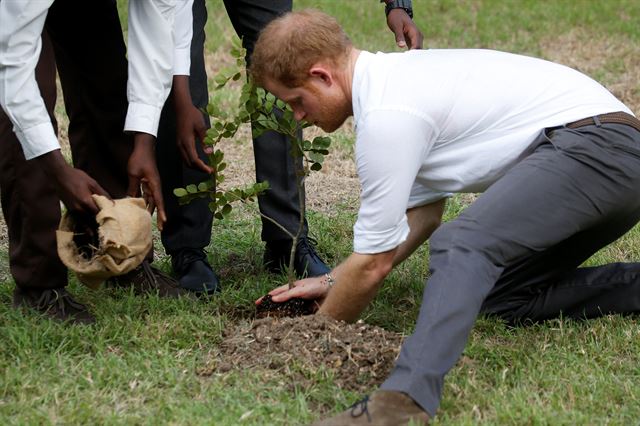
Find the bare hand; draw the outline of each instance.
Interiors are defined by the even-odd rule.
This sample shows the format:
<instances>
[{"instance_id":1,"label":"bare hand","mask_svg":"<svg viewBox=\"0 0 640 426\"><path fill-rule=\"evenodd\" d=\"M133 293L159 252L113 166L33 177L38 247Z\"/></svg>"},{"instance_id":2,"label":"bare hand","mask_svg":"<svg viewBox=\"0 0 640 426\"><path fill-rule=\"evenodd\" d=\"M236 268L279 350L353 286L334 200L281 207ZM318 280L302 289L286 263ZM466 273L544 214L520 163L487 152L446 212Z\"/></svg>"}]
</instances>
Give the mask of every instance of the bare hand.
<instances>
[{"instance_id":1,"label":"bare hand","mask_svg":"<svg viewBox=\"0 0 640 426\"><path fill-rule=\"evenodd\" d=\"M38 157L36 160L53 182L56 192L69 211L80 214L87 214L95 216L99 210L92 197L92 194L96 194L103 195L110 198L109 194L92 178L83 171L72 167L63 158L60 150L55 150Z\"/></svg>"},{"instance_id":2,"label":"bare hand","mask_svg":"<svg viewBox=\"0 0 640 426\"><path fill-rule=\"evenodd\" d=\"M188 167L201 170L208 174L213 173L213 169L204 162L198 155L196 148L196 138L203 142L206 135L206 127L204 119L201 112L191 104L189 104L176 111L177 127L177 145L184 162Z\"/></svg>"},{"instance_id":3,"label":"bare hand","mask_svg":"<svg viewBox=\"0 0 640 426\"><path fill-rule=\"evenodd\" d=\"M145 200L148 209L151 214L157 206L158 212L157 221L158 229L162 230L163 226L166 221L160 178L155 159L154 136L144 133L136 133L134 140L134 149L128 161L129 187L127 192L129 196L134 197L142 195ZM139 192L142 187L142 194Z\"/></svg>"},{"instance_id":4,"label":"bare hand","mask_svg":"<svg viewBox=\"0 0 640 426\"><path fill-rule=\"evenodd\" d=\"M400 8L395 8L390 11L387 17L387 22L388 26L395 35L397 45L401 48L417 49L421 49L423 45L423 35L404 9Z\"/></svg>"},{"instance_id":5,"label":"bare hand","mask_svg":"<svg viewBox=\"0 0 640 426\"><path fill-rule=\"evenodd\" d=\"M274 302L284 302L292 298L300 298L310 300L316 300L320 304L324 301L330 288L325 277L321 276L308 278L294 282L294 287L290 290L288 284L286 284L275 289L268 293ZM257 306L262 302L262 297L254 301Z\"/></svg>"}]
</instances>

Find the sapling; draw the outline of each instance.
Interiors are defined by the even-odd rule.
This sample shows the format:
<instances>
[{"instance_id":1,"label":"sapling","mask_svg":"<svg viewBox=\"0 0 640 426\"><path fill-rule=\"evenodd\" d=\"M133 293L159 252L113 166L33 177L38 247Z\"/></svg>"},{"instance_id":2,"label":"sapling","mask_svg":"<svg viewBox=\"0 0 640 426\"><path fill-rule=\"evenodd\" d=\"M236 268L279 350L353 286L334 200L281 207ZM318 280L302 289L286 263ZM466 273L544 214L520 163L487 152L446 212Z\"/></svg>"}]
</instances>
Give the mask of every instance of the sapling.
<instances>
[{"instance_id":1,"label":"sapling","mask_svg":"<svg viewBox=\"0 0 640 426\"><path fill-rule=\"evenodd\" d=\"M246 73L244 64L245 52L239 40L234 40L231 53L235 60L236 67L222 70L215 78L216 90L223 88L231 81L237 81L244 77L240 98L235 110L229 113L222 110L216 105L210 102L205 111L211 118L211 126L203 142L207 149L210 165L214 171L208 180L181 188L174 189L174 193L179 199L180 204L186 204L197 198L210 198L209 207L216 219L223 219L233 210L232 204L239 202L246 203L254 201L257 196L269 189L268 182L259 182L244 188L221 189L221 185L224 181L224 174L227 164L224 160L224 154L218 145L223 140L233 138L242 124L251 123L253 139L268 131L275 131L286 136L291 145L290 155L294 158L294 164L302 163L300 168L296 171L296 182L298 194L300 216L296 232L291 232L271 217L259 212L262 217L271 222L291 238L292 244L287 269L287 282L291 289L295 280L294 267L295 252L298 241L303 231L306 209L303 194L305 178L312 172L320 170L332 140L326 136L318 136L311 140L304 140L301 130L311 125L303 121L296 121L292 110L287 104L262 88L256 87Z\"/></svg>"}]
</instances>

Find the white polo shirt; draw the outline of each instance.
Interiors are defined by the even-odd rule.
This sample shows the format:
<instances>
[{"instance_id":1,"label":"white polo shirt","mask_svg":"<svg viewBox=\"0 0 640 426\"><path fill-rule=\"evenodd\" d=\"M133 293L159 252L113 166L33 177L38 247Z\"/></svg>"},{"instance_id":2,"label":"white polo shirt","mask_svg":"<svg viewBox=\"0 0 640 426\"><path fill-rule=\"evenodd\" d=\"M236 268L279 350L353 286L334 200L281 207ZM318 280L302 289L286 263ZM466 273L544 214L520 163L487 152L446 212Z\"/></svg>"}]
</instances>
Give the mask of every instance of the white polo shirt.
<instances>
[{"instance_id":1,"label":"white polo shirt","mask_svg":"<svg viewBox=\"0 0 640 426\"><path fill-rule=\"evenodd\" d=\"M455 49L451 50L415 50L399 53L379 53L361 52L355 66L352 89L354 120L356 135L356 163L362 189L361 204L354 230L354 251L358 253L378 253L394 249L406 239L409 232L405 211L409 208L431 203L457 192L482 192L503 175L524 156L537 135L545 128L561 125L595 115L618 111L632 112L597 82L573 69L540 59L490 50Z\"/></svg>"}]
</instances>

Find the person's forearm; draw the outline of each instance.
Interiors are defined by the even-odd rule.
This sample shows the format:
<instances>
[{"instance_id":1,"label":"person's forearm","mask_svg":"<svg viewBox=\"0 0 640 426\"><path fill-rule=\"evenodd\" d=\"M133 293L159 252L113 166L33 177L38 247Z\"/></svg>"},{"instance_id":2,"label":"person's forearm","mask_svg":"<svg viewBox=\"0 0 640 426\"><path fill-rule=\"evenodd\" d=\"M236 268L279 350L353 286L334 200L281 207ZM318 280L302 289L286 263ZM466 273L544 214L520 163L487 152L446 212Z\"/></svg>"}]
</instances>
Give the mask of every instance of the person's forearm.
<instances>
[{"instance_id":1,"label":"person's forearm","mask_svg":"<svg viewBox=\"0 0 640 426\"><path fill-rule=\"evenodd\" d=\"M355 253L333 270L332 275L335 280L335 284L329 292L326 299L321 306L318 313L328 315L338 320L342 320L351 322L356 320L376 294L383 280L392 268L392 260L396 249L387 252L373 255L363 255Z\"/></svg>"},{"instance_id":2,"label":"person's forearm","mask_svg":"<svg viewBox=\"0 0 640 426\"><path fill-rule=\"evenodd\" d=\"M440 225L445 205L445 198L433 203L411 209L407 211L407 219L410 230L408 237L397 249L393 260L393 265L395 266L401 263L423 244Z\"/></svg>"},{"instance_id":3,"label":"person's forearm","mask_svg":"<svg viewBox=\"0 0 640 426\"><path fill-rule=\"evenodd\" d=\"M54 180L58 180L60 175L64 170L70 166L66 161L63 156L60 149L58 149L39 156L34 159L49 178Z\"/></svg>"},{"instance_id":4,"label":"person's forearm","mask_svg":"<svg viewBox=\"0 0 640 426\"><path fill-rule=\"evenodd\" d=\"M192 107L192 100L190 92L189 81L189 76L185 75L173 75L173 81L171 94L174 104L174 108L177 112L183 109Z\"/></svg>"}]
</instances>

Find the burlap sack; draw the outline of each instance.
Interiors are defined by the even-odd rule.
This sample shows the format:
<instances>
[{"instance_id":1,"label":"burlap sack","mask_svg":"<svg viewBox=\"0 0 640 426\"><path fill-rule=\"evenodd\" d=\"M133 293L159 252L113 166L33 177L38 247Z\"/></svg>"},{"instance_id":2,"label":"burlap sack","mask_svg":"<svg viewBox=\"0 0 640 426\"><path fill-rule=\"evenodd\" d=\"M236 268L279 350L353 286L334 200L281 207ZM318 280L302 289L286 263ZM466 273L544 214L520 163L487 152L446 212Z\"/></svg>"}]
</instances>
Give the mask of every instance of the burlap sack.
<instances>
[{"instance_id":1,"label":"burlap sack","mask_svg":"<svg viewBox=\"0 0 640 426\"><path fill-rule=\"evenodd\" d=\"M110 200L106 197L94 194L93 197L100 210L96 217L96 221L98 225L99 245L89 260L81 254L74 240L74 221L68 213L63 214L57 234L57 245L59 257L66 266L77 274L80 281L92 288L96 288L109 277L125 274L141 264L145 257L152 247L152 224L151 217L146 208L142 198L129 198L114 200Z\"/></svg>"}]
</instances>

